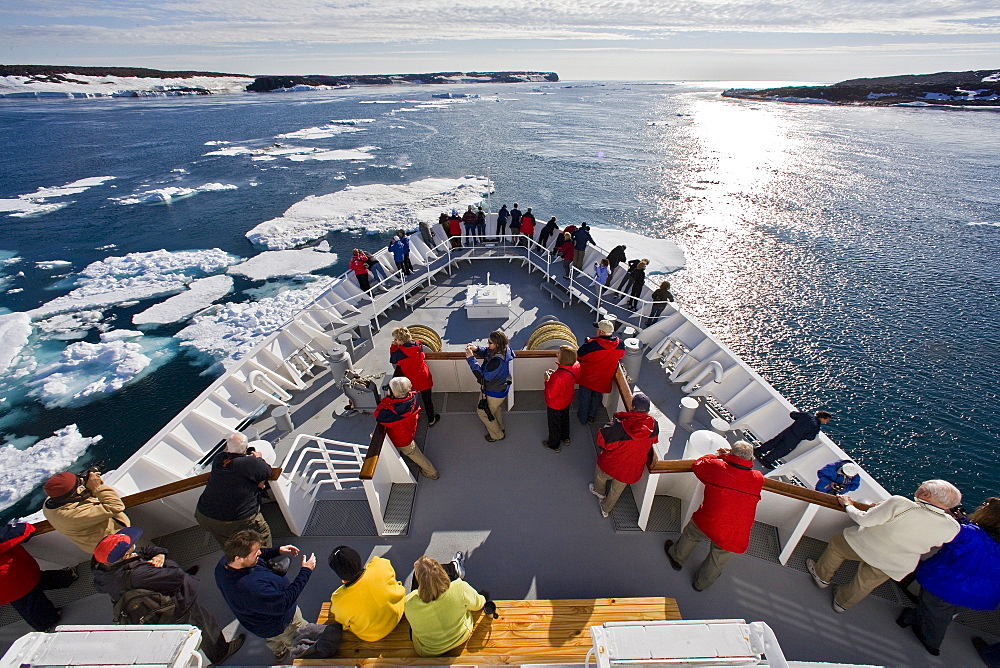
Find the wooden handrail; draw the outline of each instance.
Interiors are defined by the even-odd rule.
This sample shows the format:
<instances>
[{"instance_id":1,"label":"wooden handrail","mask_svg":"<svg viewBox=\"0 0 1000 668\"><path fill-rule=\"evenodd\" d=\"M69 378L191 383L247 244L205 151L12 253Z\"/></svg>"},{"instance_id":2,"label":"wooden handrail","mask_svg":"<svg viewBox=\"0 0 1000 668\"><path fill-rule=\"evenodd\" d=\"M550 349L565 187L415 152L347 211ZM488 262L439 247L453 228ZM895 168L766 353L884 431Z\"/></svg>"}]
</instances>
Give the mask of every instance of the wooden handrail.
<instances>
[{"instance_id":1,"label":"wooden handrail","mask_svg":"<svg viewBox=\"0 0 1000 668\"><path fill-rule=\"evenodd\" d=\"M559 350L516 350L514 353L516 359L528 359L551 358L557 357ZM443 351L439 352L425 352L426 360L459 360L465 358L465 351Z\"/></svg>"},{"instance_id":2,"label":"wooden handrail","mask_svg":"<svg viewBox=\"0 0 1000 668\"><path fill-rule=\"evenodd\" d=\"M632 394L631 389L627 380L623 366L619 363L614 379L615 385L622 399L627 411L631 411L632 403Z\"/></svg>"},{"instance_id":3,"label":"wooden handrail","mask_svg":"<svg viewBox=\"0 0 1000 668\"><path fill-rule=\"evenodd\" d=\"M375 431L372 434L370 443L358 477L362 480L370 480L373 478L381 451L386 435L385 427L381 423L376 423Z\"/></svg>"},{"instance_id":4,"label":"wooden handrail","mask_svg":"<svg viewBox=\"0 0 1000 668\"><path fill-rule=\"evenodd\" d=\"M359 480L372 480L385 438L386 432L383 425L376 423L376 428L372 434L369 446L359 474ZM516 358L525 359L554 358L558 355L558 350L519 350L514 352ZM429 352L425 353L427 360L461 360L465 358L465 351L442 351L440 352Z\"/></svg>"},{"instance_id":5,"label":"wooden handrail","mask_svg":"<svg viewBox=\"0 0 1000 668\"><path fill-rule=\"evenodd\" d=\"M771 479L765 478L763 489L770 492L830 509L846 512L835 495L825 493L799 486ZM648 468L650 473L674 473L691 472L693 463L697 460L654 460ZM876 505L857 502L853 504L860 510L868 510Z\"/></svg>"},{"instance_id":6,"label":"wooden handrail","mask_svg":"<svg viewBox=\"0 0 1000 668\"><path fill-rule=\"evenodd\" d=\"M127 509L195 489L206 485L211 473L204 473L124 496L122 500ZM54 530L48 520L44 520L34 524L36 534L47 533ZM269 480L276 480L282 472L282 467L272 467Z\"/></svg>"}]
</instances>

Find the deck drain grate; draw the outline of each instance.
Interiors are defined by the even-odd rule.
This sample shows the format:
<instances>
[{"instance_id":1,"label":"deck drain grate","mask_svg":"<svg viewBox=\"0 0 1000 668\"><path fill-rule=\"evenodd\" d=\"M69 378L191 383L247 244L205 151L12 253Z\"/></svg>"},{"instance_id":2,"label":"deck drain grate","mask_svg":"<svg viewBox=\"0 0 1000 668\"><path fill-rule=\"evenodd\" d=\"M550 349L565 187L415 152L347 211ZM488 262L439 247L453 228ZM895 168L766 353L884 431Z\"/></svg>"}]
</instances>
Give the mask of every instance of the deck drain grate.
<instances>
[{"instance_id":1,"label":"deck drain grate","mask_svg":"<svg viewBox=\"0 0 1000 668\"><path fill-rule=\"evenodd\" d=\"M384 516L385 530L385 536L397 536L406 535L408 531L416 484L404 483L394 483L391 489Z\"/></svg>"},{"instance_id":2,"label":"deck drain grate","mask_svg":"<svg viewBox=\"0 0 1000 668\"><path fill-rule=\"evenodd\" d=\"M308 536L376 536L377 532L367 500L317 500L313 507L303 535Z\"/></svg>"}]
</instances>

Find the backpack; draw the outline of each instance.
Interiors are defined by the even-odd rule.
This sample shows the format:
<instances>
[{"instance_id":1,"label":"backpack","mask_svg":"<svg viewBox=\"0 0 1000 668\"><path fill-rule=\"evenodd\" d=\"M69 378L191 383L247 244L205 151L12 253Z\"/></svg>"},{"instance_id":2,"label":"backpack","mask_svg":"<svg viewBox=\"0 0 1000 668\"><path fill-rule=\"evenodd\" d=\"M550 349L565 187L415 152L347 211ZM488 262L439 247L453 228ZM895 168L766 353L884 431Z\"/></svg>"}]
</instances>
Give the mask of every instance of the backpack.
<instances>
[{"instance_id":1,"label":"backpack","mask_svg":"<svg viewBox=\"0 0 1000 668\"><path fill-rule=\"evenodd\" d=\"M113 621L117 624L166 624L172 621L176 611L176 602L173 596L160 592L148 589L131 587L131 571L124 574L123 585L124 593L114 605L113 610Z\"/></svg>"}]
</instances>

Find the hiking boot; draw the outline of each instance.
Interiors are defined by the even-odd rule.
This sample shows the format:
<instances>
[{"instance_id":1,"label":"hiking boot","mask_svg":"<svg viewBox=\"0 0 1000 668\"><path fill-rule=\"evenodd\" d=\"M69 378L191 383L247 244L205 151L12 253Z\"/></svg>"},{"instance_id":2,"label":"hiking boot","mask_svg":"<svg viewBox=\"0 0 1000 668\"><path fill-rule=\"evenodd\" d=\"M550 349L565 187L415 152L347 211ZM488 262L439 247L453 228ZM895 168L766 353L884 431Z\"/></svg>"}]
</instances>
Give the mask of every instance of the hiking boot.
<instances>
[{"instance_id":1,"label":"hiking boot","mask_svg":"<svg viewBox=\"0 0 1000 668\"><path fill-rule=\"evenodd\" d=\"M236 653L243 645L246 639L246 635L242 633L229 640L225 655L218 661L213 661L214 664L221 664Z\"/></svg>"},{"instance_id":2,"label":"hiking boot","mask_svg":"<svg viewBox=\"0 0 1000 668\"><path fill-rule=\"evenodd\" d=\"M428 426L431 427L435 426L440 420L441 417L440 414L435 414L432 418L428 420Z\"/></svg>"},{"instance_id":3,"label":"hiking boot","mask_svg":"<svg viewBox=\"0 0 1000 668\"><path fill-rule=\"evenodd\" d=\"M817 563L812 559L806 559L806 567L814 582L819 589L824 589L830 586L830 582L822 580L817 574L815 568Z\"/></svg>"},{"instance_id":4,"label":"hiking boot","mask_svg":"<svg viewBox=\"0 0 1000 668\"><path fill-rule=\"evenodd\" d=\"M673 570L677 571L681 571L683 569L683 565L674 558L669 551L670 547L674 545L674 541L667 539L664 544L664 550Z\"/></svg>"},{"instance_id":5,"label":"hiking boot","mask_svg":"<svg viewBox=\"0 0 1000 668\"><path fill-rule=\"evenodd\" d=\"M451 563L455 565L454 566L459 578L464 580L466 575L466 571L464 566L464 562L466 558L465 552L457 552L454 558Z\"/></svg>"},{"instance_id":6,"label":"hiking boot","mask_svg":"<svg viewBox=\"0 0 1000 668\"><path fill-rule=\"evenodd\" d=\"M557 444L555 447L551 447L548 440L543 440L542 443L545 448L557 453L561 451L561 446Z\"/></svg>"},{"instance_id":7,"label":"hiking boot","mask_svg":"<svg viewBox=\"0 0 1000 668\"><path fill-rule=\"evenodd\" d=\"M591 494L597 497L603 501L607 496L598 492L597 492L595 487L593 483L590 483L588 488Z\"/></svg>"}]
</instances>

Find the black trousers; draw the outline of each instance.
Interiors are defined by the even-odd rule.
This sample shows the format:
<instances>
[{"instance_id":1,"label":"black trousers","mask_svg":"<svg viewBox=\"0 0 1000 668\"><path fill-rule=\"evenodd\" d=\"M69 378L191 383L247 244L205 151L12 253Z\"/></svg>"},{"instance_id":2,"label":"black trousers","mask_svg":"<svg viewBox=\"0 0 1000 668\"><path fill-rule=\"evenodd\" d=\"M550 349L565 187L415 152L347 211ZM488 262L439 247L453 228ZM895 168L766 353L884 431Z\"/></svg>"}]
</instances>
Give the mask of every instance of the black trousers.
<instances>
[{"instance_id":1,"label":"black trousers","mask_svg":"<svg viewBox=\"0 0 1000 668\"><path fill-rule=\"evenodd\" d=\"M427 419L430 420L436 415L434 408L432 396L432 388L429 388L420 392L422 403Z\"/></svg>"},{"instance_id":2,"label":"black trousers","mask_svg":"<svg viewBox=\"0 0 1000 668\"><path fill-rule=\"evenodd\" d=\"M366 292L370 290L369 273L365 273L363 274L356 274L357 279L359 283L361 289Z\"/></svg>"},{"instance_id":3,"label":"black trousers","mask_svg":"<svg viewBox=\"0 0 1000 668\"><path fill-rule=\"evenodd\" d=\"M49 570L41 572L40 582L30 591L19 599L12 601L11 605L31 627L37 631L42 632L56 624L59 620L58 610L45 594L45 590L65 588L70 586L75 579L71 571L65 570Z\"/></svg>"},{"instance_id":4,"label":"black trousers","mask_svg":"<svg viewBox=\"0 0 1000 668\"><path fill-rule=\"evenodd\" d=\"M201 649L213 664L221 662L227 653L229 645L225 639L214 617L198 603L194 602L188 610L183 614L174 618L170 623L177 624L190 624L199 628L202 633Z\"/></svg>"},{"instance_id":5,"label":"black trousers","mask_svg":"<svg viewBox=\"0 0 1000 668\"><path fill-rule=\"evenodd\" d=\"M569 440L570 436L569 407L562 409L554 409L547 407L548 435L548 441L549 447L553 449L558 446L564 441Z\"/></svg>"}]
</instances>

